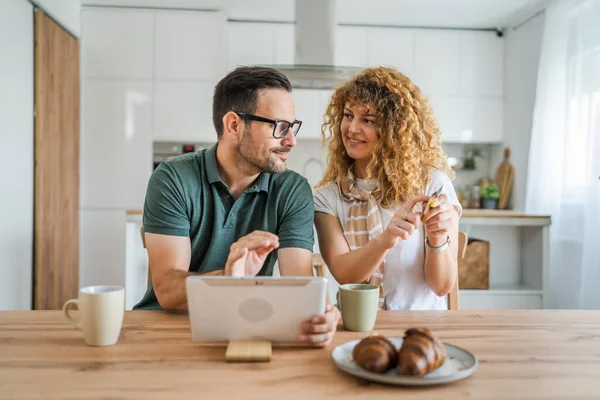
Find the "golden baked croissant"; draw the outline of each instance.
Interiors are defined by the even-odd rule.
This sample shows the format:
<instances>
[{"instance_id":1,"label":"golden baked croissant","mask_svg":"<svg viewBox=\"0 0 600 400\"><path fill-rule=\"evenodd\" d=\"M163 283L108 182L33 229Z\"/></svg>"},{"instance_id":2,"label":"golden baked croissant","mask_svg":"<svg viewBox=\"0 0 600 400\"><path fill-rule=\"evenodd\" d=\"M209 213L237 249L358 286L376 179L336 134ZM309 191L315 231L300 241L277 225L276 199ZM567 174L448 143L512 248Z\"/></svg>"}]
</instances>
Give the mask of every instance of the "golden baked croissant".
<instances>
[{"instance_id":1,"label":"golden baked croissant","mask_svg":"<svg viewBox=\"0 0 600 400\"><path fill-rule=\"evenodd\" d=\"M436 338L432 334L428 328L417 328L415 329L408 329L405 333L405 337L398 354L398 375L424 375L433 371L443 365L446 357L446 351L444 345Z\"/></svg>"},{"instance_id":2,"label":"golden baked croissant","mask_svg":"<svg viewBox=\"0 0 600 400\"><path fill-rule=\"evenodd\" d=\"M369 371L379 373L395 367L398 361L398 353L396 348L393 343L383 336L371 336L361 340L353 349L353 357L357 364Z\"/></svg>"}]
</instances>

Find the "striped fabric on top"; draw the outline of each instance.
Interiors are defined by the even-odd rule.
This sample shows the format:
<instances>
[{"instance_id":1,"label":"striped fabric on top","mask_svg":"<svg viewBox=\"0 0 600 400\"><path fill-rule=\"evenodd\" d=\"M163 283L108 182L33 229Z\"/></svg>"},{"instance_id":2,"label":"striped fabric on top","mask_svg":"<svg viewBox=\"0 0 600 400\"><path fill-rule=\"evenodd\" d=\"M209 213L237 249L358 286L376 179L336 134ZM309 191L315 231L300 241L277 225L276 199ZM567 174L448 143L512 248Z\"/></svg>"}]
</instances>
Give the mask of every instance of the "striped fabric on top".
<instances>
[{"instance_id":1,"label":"striped fabric on top","mask_svg":"<svg viewBox=\"0 0 600 400\"><path fill-rule=\"evenodd\" d=\"M338 185L341 195L344 200L352 203L349 208L349 212L344 227L344 235L350 247L350 250L354 250L363 246L371 240L383 233L381 219L376 199L371 192L361 189L356 186L355 178L351 170L349 171L347 177L339 181ZM385 302L383 288L383 279L385 272L385 259L377 268L367 282L368 283L379 287L379 309L385 309Z\"/></svg>"}]
</instances>

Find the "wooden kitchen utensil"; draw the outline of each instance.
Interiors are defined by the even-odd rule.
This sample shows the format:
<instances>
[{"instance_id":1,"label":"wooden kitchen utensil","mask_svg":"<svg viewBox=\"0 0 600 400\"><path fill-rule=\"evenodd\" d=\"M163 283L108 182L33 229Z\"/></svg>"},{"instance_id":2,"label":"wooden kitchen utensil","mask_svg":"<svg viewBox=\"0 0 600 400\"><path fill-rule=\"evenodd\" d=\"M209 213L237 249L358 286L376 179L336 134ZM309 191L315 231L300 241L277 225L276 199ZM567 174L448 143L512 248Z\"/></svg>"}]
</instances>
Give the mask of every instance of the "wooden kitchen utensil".
<instances>
[{"instance_id":1,"label":"wooden kitchen utensil","mask_svg":"<svg viewBox=\"0 0 600 400\"><path fill-rule=\"evenodd\" d=\"M495 182L499 188L500 194L500 198L498 204L498 209L506 209L508 205L508 201L511 193L514 180L514 167L510 164L508 160L510 156L510 150L507 146L504 151L504 158L502 162L499 166L496 171Z\"/></svg>"}]
</instances>

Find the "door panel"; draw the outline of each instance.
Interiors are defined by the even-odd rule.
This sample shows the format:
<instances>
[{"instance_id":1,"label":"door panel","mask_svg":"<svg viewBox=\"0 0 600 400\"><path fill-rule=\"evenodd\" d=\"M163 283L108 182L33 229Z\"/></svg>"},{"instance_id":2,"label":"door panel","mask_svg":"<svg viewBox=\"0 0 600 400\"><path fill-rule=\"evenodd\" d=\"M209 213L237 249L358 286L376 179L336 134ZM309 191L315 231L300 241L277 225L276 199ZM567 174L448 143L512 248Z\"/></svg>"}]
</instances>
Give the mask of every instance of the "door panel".
<instances>
[{"instance_id":1,"label":"door panel","mask_svg":"<svg viewBox=\"0 0 600 400\"><path fill-rule=\"evenodd\" d=\"M79 279L78 247L79 243L79 125L80 108L79 49L79 42L42 12L38 10L35 15L35 105L36 109L35 130L35 198L34 233L35 264L34 269L34 309L60 309L65 301L78 295Z\"/></svg>"}]
</instances>

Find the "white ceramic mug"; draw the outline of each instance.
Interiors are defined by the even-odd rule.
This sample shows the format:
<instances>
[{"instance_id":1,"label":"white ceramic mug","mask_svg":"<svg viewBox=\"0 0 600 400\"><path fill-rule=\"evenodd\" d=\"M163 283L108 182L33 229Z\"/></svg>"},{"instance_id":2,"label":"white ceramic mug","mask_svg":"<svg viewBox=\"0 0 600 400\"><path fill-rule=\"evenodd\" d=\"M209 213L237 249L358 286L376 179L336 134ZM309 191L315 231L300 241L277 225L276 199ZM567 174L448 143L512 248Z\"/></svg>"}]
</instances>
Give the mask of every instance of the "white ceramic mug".
<instances>
[{"instance_id":1,"label":"white ceramic mug","mask_svg":"<svg viewBox=\"0 0 600 400\"><path fill-rule=\"evenodd\" d=\"M79 299L73 299L69 300L64 304L63 309L65 316L74 326L82 331L84 336L85 341L88 345L99 346L106 346L115 344L118 340L122 326L124 313L124 303L125 299L123 287L115 286L90 286L79 289ZM74 320L69 313L72 305L76 305L80 312L80 316L79 320Z\"/></svg>"}]
</instances>

